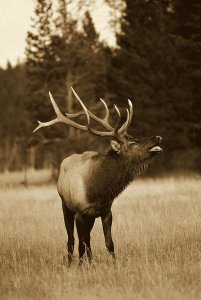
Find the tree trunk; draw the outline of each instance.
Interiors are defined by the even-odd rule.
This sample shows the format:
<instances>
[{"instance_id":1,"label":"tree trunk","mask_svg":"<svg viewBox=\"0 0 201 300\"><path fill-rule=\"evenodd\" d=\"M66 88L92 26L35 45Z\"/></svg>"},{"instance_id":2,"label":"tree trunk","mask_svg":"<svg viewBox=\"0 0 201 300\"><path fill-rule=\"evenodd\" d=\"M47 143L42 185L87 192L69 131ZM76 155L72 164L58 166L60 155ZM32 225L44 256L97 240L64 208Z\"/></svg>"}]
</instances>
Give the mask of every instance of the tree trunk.
<instances>
[{"instance_id":1,"label":"tree trunk","mask_svg":"<svg viewBox=\"0 0 201 300\"><path fill-rule=\"evenodd\" d=\"M71 72L69 71L66 78L66 105L67 111L68 113L72 113L73 101L73 97L71 88L73 85L73 77ZM69 126L69 136L70 138L74 136L75 134L75 130L74 128Z\"/></svg>"},{"instance_id":2,"label":"tree trunk","mask_svg":"<svg viewBox=\"0 0 201 300\"><path fill-rule=\"evenodd\" d=\"M9 165L8 161L9 159L9 151L10 153L9 141L8 137L5 137L5 144L4 149L5 147L4 154L4 171L5 173L9 171L8 169Z\"/></svg>"},{"instance_id":3,"label":"tree trunk","mask_svg":"<svg viewBox=\"0 0 201 300\"><path fill-rule=\"evenodd\" d=\"M29 168L32 170L36 169L35 168L35 162L36 154L35 156L36 152L36 148L35 147L31 147L29 150Z\"/></svg>"},{"instance_id":4,"label":"tree trunk","mask_svg":"<svg viewBox=\"0 0 201 300\"><path fill-rule=\"evenodd\" d=\"M11 146L8 139L6 139L5 150L5 161L4 172L7 172L11 169L15 159L17 159L17 155L18 145L15 139L14 142L11 149Z\"/></svg>"}]
</instances>

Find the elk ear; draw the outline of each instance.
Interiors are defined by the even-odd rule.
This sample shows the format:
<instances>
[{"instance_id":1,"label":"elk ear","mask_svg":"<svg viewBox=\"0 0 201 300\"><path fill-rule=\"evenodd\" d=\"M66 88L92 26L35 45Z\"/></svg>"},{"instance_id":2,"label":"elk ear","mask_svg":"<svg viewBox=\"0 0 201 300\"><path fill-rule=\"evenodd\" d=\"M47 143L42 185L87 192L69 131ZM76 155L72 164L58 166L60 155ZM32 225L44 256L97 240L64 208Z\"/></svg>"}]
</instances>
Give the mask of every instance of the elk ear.
<instances>
[{"instance_id":1,"label":"elk ear","mask_svg":"<svg viewBox=\"0 0 201 300\"><path fill-rule=\"evenodd\" d=\"M120 149L121 149L120 143L116 142L118 141L112 140L111 141L111 146L114 151L118 154L120 153Z\"/></svg>"}]
</instances>

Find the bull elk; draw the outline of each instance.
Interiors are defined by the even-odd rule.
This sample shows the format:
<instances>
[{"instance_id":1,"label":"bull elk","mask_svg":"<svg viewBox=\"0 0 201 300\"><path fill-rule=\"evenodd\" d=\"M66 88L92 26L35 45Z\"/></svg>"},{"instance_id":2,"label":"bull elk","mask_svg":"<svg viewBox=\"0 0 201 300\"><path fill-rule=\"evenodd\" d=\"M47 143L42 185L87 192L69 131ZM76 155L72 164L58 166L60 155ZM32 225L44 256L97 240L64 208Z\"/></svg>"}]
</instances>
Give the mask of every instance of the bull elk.
<instances>
[{"instance_id":1,"label":"bull elk","mask_svg":"<svg viewBox=\"0 0 201 300\"><path fill-rule=\"evenodd\" d=\"M101 217L106 246L110 254L115 258L114 247L111 231L112 221L112 216L111 207L114 200L129 184L139 172L140 169L154 156L163 151L159 145L162 138L159 136L144 138L140 137L134 138L128 135L127 131L132 119L133 113L132 101L128 100L127 119L121 126L121 116L118 107L114 105L117 116L117 121L113 128L109 123L110 114L107 104L101 99L106 111L105 119L101 119L88 110L72 87L72 90L75 97L81 105L83 110L79 112L65 115L61 112L51 94L49 94L52 105L56 114L56 118L48 122L42 122L38 121L39 125L34 132L43 127L50 126L56 123L63 123L65 124L97 136L110 138L110 149L104 153L99 153L90 151L79 154L74 154L69 157L65 158L61 164L59 175L57 188L62 201L62 206L65 225L68 237L67 247L69 264L71 263L74 249L74 220L76 224L79 241L79 255L81 263L86 250L87 256L90 262L92 254L90 243L90 234L96 218ZM77 123L71 119L85 114L87 121L86 126ZM91 120L96 121L98 124L103 126L105 131L96 130L91 127Z\"/></svg>"}]
</instances>

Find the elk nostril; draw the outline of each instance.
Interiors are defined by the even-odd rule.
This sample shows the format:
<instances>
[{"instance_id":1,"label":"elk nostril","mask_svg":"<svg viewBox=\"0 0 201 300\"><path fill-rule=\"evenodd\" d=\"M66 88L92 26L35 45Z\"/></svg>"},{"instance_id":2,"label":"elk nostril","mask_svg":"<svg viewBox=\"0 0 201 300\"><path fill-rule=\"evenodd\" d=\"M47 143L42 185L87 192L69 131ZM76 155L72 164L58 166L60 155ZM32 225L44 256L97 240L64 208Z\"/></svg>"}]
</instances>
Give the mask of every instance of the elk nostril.
<instances>
[{"instance_id":1,"label":"elk nostril","mask_svg":"<svg viewBox=\"0 0 201 300\"><path fill-rule=\"evenodd\" d=\"M161 136L156 136L155 139L156 137L157 141L161 142L162 138Z\"/></svg>"}]
</instances>

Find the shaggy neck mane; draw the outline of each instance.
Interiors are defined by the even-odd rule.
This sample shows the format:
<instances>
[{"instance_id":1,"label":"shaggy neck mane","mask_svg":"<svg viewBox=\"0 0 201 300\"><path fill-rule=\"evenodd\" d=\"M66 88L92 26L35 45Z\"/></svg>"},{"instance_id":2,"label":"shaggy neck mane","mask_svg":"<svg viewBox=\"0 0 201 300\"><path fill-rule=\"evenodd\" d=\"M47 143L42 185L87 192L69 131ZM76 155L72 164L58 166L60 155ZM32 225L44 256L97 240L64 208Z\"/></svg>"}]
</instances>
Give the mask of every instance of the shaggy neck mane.
<instances>
[{"instance_id":1,"label":"shaggy neck mane","mask_svg":"<svg viewBox=\"0 0 201 300\"><path fill-rule=\"evenodd\" d=\"M107 203L111 201L118 196L137 175L143 172L145 168L148 163L143 161L138 157L132 159L128 159L127 155L120 155L116 154L113 150L110 150L104 154L98 154L93 157L93 166L90 171L88 175L86 187L87 187L87 196L89 201L92 202Z\"/></svg>"}]
</instances>

